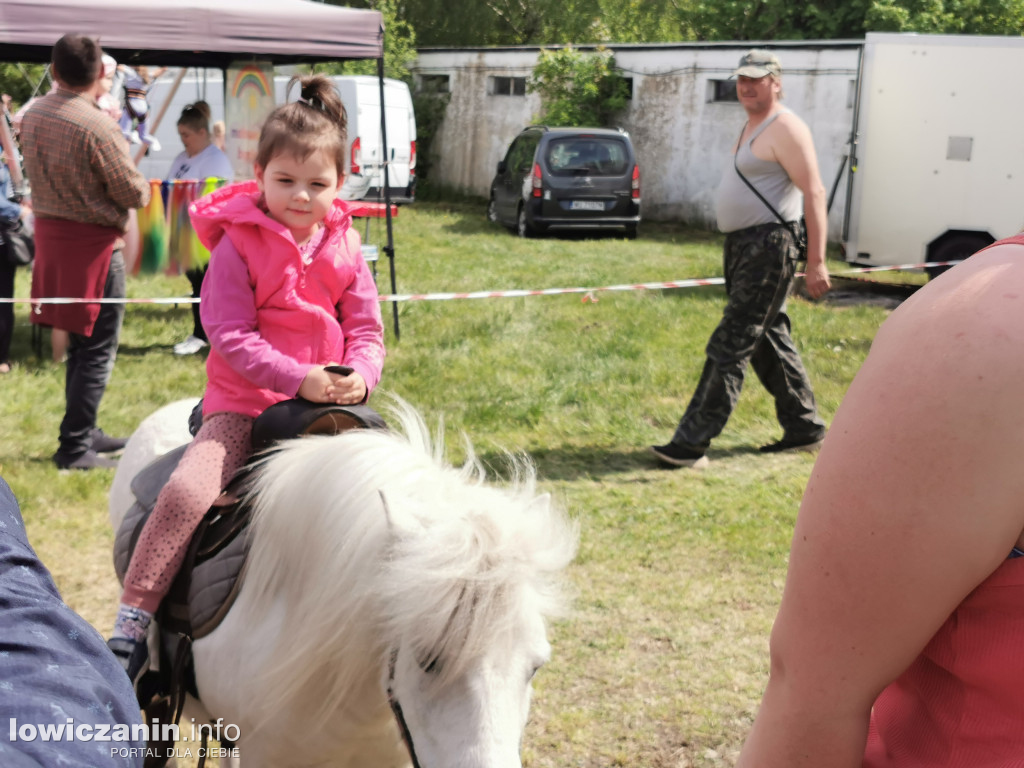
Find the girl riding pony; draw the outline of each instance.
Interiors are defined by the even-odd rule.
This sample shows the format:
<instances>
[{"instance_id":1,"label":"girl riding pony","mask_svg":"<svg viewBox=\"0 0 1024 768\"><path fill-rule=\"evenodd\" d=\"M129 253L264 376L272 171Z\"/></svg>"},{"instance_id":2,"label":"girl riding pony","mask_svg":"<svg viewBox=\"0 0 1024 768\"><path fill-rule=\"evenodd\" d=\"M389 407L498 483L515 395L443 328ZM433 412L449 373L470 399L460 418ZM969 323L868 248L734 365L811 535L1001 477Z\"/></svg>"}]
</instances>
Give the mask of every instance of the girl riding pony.
<instances>
[{"instance_id":1,"label":"girl riding pony","mask_svg":"<svg viewBox=\"0 0 1024 768\"><path fill-rule=\"evenodd\" d=\"M317 403L354 404L364 402L379 380L385 354L382 323L375 282L361 254L361 247L347 205L338 199L346 160L346 118L339 94L327 76L301 77L301 99L275 109L262 128L255 163L255 180L223 188L193 203L190 212L195 231L212 253L201 293L201 318L210 342L202 426L159 496L155 509L141 532L128 569L110 647L135 683L147 665L146 630L186 554L191 536L208 509L250 455L253 419L270 405L298 396ZM353 369L347 376L326 369L339 363Z\"/></svg>"}]
</instances>

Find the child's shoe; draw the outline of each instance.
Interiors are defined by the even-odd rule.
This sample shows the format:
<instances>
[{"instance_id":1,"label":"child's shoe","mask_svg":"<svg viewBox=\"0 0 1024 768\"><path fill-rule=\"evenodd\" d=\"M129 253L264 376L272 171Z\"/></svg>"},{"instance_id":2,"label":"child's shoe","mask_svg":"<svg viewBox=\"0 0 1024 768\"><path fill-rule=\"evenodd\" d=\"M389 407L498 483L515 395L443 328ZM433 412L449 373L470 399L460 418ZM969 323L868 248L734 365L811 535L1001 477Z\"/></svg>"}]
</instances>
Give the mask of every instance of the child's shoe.
<instances>
[{"instance_id":1,"label":"child's shoe","mask_svg":"<svg viewBox=\"0 0 1024 768\"><path fill-rule=\"evenodd\" d=\"M112 637L107 642L108 647L124 668L133 686L137 683L139 679L149 666L149 659L148 644L145 639L139 641L121 637Z\"/></svg>"}]
</instances>

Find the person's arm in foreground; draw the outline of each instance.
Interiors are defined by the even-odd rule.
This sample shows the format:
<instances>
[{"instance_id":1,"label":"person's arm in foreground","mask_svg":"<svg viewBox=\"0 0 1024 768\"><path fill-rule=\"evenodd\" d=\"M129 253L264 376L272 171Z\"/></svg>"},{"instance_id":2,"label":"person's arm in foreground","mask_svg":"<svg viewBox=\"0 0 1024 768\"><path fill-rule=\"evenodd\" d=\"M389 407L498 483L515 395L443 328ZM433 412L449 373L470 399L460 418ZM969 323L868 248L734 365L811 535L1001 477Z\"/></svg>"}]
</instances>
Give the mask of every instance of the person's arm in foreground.
<instances>
[{"instance_id":1,"label":"person's arm in foreground","mask_svg":"<svg viewBox=\"0 0 1024 768\"><path fill-rule=\"evenodd\" d=\"M17 500L7 483L0 477L0 626L4 627L0 635L0 723L0 765L4 768L124 768L142 766L145 742L139 739L140 711L129 680L94 628L62 602L51 576L29 545ZM114 741L109 734L117 727L127 727L131 740ZM61 729L58 737L42 738L43 729Z\"/></svg>"},{"instance_id":2,"label":"person's arm in foreground","mask_svg":"<svg viewBox=\"0 0 1024 768\"><path fill-rule=\"evenodd\" d=\"M794 184L803 194L805 219L807 230L807 262L805 280L809 294L817 300L832 287L825 259L828 223L827 218L826 191L822 182L812 136L807 125L795 114L789 113L778 116L779 130L775 145L775 153L778 161Z\"/></svg>"},{"instance_id":3,"label":"person's arm in foreground","mask_svg":"<svg viewBox=\"0 0 1024 768\"><path fill-rule=\"evenodd\" d=\"M796 525L784 595L771 637L771 676L758 714L739 761L740 768L851 768L862 765L871 706L882 689L905 670L959 603L1005 559L1024 529L1024 474L1019 463L1024 450L1024 248L1008 244L979 255L913 296L887 320L836 416L808 484Z\"/></svg>"}]
</instances>

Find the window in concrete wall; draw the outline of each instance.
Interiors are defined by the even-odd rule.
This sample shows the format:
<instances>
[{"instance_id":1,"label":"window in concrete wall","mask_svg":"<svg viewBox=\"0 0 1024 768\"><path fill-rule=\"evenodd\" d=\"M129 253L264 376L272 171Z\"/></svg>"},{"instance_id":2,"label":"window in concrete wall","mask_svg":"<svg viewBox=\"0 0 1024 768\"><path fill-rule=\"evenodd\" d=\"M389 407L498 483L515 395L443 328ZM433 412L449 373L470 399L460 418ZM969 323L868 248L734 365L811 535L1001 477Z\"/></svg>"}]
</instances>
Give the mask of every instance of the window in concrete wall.
<instances>
[{"instance_id":1,"label":"window in concrete wall","mask_svg":"<svg viewBox=\"0 0 1024 768\"><path fill-rule=\"evenodd\" d=\"M731 102L738 103L738 98L736 92L736 79L716 80L709 79L707 82L707 102Z\"/></svg>"},{"instance_id":2,"label":"window in concrete wall","mask_svg":"<svg viewBox=\"0 0 1024 768\"><path fill-rule=\"evenodd\" d=\"M631 77L622 77L625 82L627 90L627 99L632 100L634 92L634 79Z\"/></svg>"},{"instance_id":3,"label":"window in concrete wall","mask_svg":"<svg viewBox=\"0 0 1024 768\"><path fill-rule=\"evenodd\" d=\"M524 96L526 93L526 77L502 76L488 76L488 94L499 96Z\"/></svg>"},{"instance_id":4,"label":"window in concrete wall","mask_svg":"<svg viewBox=\"0 0 1024 768\"><path fill-rule=\"evenodd\" d=\"M426 93L450 93L450 76L446 74L440 75L434 75L423 75L419 76L419 86L418 91Z\"/></svg>"}]
</instances>

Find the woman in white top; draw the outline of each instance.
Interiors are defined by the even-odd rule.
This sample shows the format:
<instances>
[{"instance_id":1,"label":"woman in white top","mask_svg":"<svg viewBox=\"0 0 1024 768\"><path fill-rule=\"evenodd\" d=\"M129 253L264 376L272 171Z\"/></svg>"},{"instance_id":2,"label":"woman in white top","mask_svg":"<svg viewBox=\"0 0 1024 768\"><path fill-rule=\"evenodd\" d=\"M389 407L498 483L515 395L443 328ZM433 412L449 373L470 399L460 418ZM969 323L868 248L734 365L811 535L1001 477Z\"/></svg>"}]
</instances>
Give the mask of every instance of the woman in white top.
<instances>
[{"instance_id":1,"label":"woman in white top","mask_svg":"<svg viewBox=\"0 0 1024 768\"><path fill-rule=\"evenodd\" d=\"M166 180L188 179L225 178L228 182L233 181L234 173L227 155L214 144L210 126L211 111L209 106L204 100L185 106L177 123L177 128L184 150L174 159Z\"/></svg>"},{"instance_id":2,"label":"woman in white top","mask_svg":"<svg viewBox=\"0 0 1024 768\"><path fill-rule=\"evenodd\" d=\"M185 106L177 123L178 134L185 148L174 160L166 180L201 180L213 177L222 178L229 182L233 181L234 173L227 155L213 143L210 127L211 108L204 100ZM173 348L176 355L192 355L206 347L208 342L199 317L198 303L192 303L194 326L193 333ZM206 269L204 265L185 271L193 290L193 297L198 299Z\"/></svg>"}]
</instances>

